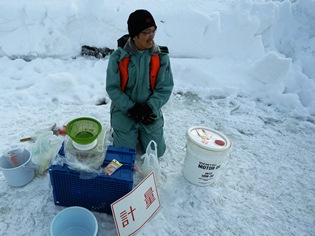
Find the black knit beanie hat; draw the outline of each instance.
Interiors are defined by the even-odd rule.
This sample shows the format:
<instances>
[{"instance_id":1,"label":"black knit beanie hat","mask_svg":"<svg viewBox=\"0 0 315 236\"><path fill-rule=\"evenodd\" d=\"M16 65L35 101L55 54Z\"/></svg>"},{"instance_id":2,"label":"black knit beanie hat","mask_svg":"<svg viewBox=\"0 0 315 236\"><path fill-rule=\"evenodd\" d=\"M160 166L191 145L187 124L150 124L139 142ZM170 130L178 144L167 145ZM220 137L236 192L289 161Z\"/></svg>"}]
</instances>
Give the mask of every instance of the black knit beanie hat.
<instances>
[{"instance_id":1,"label":"black knit beanie hat","mask_svg":"<svg viewBox=\"0 0 315 236\"><path fill-rule=\"evenodd\" d=\"M130 14L127 22L128 26L128 30L130 37L133 37L139 34L139 33L147 28L154 26L157 28L153 17L149 11L142 9L141 10L137 10L133 12Z\"/></svg>"}]
</instances>

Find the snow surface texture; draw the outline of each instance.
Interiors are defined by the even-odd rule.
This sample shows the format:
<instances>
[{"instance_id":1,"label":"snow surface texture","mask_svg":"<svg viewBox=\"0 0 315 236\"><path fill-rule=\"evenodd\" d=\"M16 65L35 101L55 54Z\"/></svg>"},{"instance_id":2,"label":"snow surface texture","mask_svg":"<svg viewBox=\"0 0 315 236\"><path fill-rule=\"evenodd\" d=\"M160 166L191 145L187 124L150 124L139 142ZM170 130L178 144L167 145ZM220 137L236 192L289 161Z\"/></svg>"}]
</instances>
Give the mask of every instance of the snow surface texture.
<instances>
[{"instance_id":1,"label":"snow surface texture","mask_svg":"<svg viewBox=\"0 0 315 236\"><path fill-rule=\"evenodd\" d=\"M163 110L165 118L165 136L168 147L164 156L160 161L163 183L159 190L162 207L152 220L142 228L139 235L315 235L315 164L314 160L315 146L315 52L315 0L291 1L252 1L246 0L232 1L135 1L131 3L124 1L60 1L11 1L1 0L0 5L0 47L1 153L17 145L31 145L19 142L20 138L32 135L48 122L56 122L58 127L79 116L89 116L98 119L105 127L109 125L109 99L105 91L105 75L108 58L80 57L81 45L115 48L117 39L128 31L126 23L129 14L136 9L143 8L150 10L154 16L158 26L156 42L169 47L175 83L174 94ZM0 235L49 235L49 228L53 217L65 207L54 206L49 174L37 175L32 182L22 188L13 188L6 184L4 175L0 171ZM186 133L188 128L199 125L215 129L228 135L233 140L233 150L220 178L211 186L199 187L189 183L184 177L182 171L185 158ZM110 215L94 212L99 224L99 235L116 235L113 219ZM107 104L99 105L104 99Z\"/></svg>"}]
</instances>

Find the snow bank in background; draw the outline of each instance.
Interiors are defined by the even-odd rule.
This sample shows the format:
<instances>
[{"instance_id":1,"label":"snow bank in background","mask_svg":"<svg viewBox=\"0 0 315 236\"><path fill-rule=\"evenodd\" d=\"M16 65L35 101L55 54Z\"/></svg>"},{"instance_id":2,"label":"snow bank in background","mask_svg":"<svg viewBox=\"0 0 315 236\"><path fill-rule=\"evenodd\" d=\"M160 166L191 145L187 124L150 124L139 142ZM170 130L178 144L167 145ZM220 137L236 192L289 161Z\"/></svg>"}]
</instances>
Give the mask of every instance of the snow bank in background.
<instances>
[{"instance_id":1,"label":"snow bank in background","mask_svg":"<svg viewBox=\"0 0 315 236\"><path fill-rule=\"evenodd\" d=\"M41 104L69 104L78 105L76 104L94 105L104 98L105 94L105 73L107 64L107 60L87 60L82 57L76 59L65 60L49 58L44 59L40 58L27 62L21 59L11 60L5 57L0 58L0 74L7 79L3 79L0 89L0 98L11 97L11 101L15 104L23 106L27 97L27 103L35 106ZM12 89L14 92L14 96L12 96ZM7 65L11 65L9 68Z\"/></svg>"},{"instance_id":2,"label":"snow bank in background","mask_svg":"<svg viewBox=\"0 0 315 236\"><path fill-rule=\"evenodd\" d=\"M5 1L0 8L1 22L0 30L1 38L0 43L1 47L0 56L19 57L17 56L70 58L79 55L81 46L85 44L102 47L116 47L116 39L127 32L126 23L129 11L118 8L116 12L104 1L96 1L94 5L86 1L75 2L70 1L54 3L43 1L37 1L35 5L28 5L27 1L22 2L17 6L17 10L12 14L12 5L11 1ZM180 57L212 58L217 57L231 57L239 59L260 57L263 53L263 46L259 37L254 36L258 27L259 21L250 16L250 10L251 4L241 4L242 2L226 13L219 13L211 6L201 9L190 10L194 6L184 2L182 6L173 7L171 3L163 3L165 9L159 9L151 10L157 21L158 28L157 41L162 44L168 45L171 49L171 56ZM173 8L167 10L168 5Z\"/></svg>"},{"instance_id":3,"label":"snow bank in background","mask_svg":"<svg viewBox=\"0 0 315 236\"><path fill-rule=\"evenodd\" d=\"M265 84L272 83L279 83L284 84L282 83L286 80L291 64L291 59L281 58L274 53L272 52L273 53L268 53L262 58L253 65L252 66L250 70L250 73L253 78L258 80Z\"/></svg>"},{"instance_id":4,"label":"snow bank in background","mask_svg":"<svg viewBox=\"0 0 315 236\"><path fill-rule=\"evenodd\" d=\"M201 98L208 98L224 96L247 96L269 103L282 106L288 110L295 110L294 114L308 114L315 115L315 73L313 68L315 63L315 2L311 0L293 2L235 1L220 3L204 1L196 3L192 1L185 1L180 4L171 2L162 2L158 5L140 2L135 2L133 8L148 8L157 20L158 32L155 39L158 43L169 47L175 75L175 93L195 93ZM27 0L22 0L17 4L7 1L1 1L0 16L0 56L29 59L50 57L58 59L68 59L79 56L82 45L116 48L116 39L127 32L126 22L131 9L122 1L94 1L92 5L87 1L58 1L50 2L38 0L31 4ZM74 86L80 75L74 71L70 72L59 71L49 75L45 75L44 79L54 79L61 84L67 81ZM183 62L185 58L199 58L198 63L204 67ZM78 103L83 102L93 96L89 94L78 96ZM27 78L23 78L26 87L31 85L27 83ZM85 82L75 86L86 86ZM99 80L103 84L104 76ZM177 72L177 68L182 68L187 67ZM96 83L88 86L97 87ZM104 75L105 65L101 73ZM35 67L40 70L40 64ZM202 63L200 59L206 59Z\"/></svg>"}]
</instances>

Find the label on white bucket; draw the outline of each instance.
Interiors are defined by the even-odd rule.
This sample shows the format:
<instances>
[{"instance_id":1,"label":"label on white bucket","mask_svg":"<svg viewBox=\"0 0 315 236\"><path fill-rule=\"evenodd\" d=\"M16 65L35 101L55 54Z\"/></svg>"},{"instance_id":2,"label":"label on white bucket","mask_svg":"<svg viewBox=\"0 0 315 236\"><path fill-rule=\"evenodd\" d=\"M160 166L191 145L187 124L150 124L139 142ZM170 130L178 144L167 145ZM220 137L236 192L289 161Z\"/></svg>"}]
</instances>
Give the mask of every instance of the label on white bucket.
<instances>
[{"instance_id":1,"label":"label on white bucket","mask_svg":"<svg viewBox=\"0 0 315 236\"><path fill-rule=\"evenodd\" d=\"M197 185L202 186L208 185L215 181L220 173L222 168L221 168L224 163L228 158L232 145L232 143L228 137L220 132L215 130L203 127L193 127L188 130L187 135L187 142L186 157L185 159L183 173L186 179L190 182Z\"/></svg>"},{"instance_id":2,"label":"label on white bucket","mask_svg":"<svg viewBox=\"0 0 315 236\"><path fill-rule=\"evenodd\" d=\"M187 152L186 157L184 168L184 175L187 180L192 183L201 186L208 185L214 182L214 180L218 178L219 175L221 170L221 166L226 159L227 158L222 158L222 163L214 163L214 161L210 159L209 159L208 163L201 161L192 156L191 153Z\"/></svg>"}]
</instances>

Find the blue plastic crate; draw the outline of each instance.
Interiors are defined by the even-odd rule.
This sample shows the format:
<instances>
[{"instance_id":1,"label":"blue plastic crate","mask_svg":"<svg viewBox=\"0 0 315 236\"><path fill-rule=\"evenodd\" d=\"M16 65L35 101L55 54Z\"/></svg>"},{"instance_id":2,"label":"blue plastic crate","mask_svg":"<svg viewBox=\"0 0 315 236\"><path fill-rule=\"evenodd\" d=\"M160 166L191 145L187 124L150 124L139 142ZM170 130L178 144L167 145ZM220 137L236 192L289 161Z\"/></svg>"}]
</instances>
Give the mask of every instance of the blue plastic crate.
<instances>
[{"instance_id":1,"label":"blue plastic crate","mask_svg":"<svg viewBox=\"0 0 315 236\"><path fill-rule=\"evenodd\" d=\"M134 168L134 164L136 156L136 152L135 149L123 148L119 147L109 146L107 149L107 154L106 154L103 166L105 167L108 164L114 159L115 159L124 165L131 166L129 167Z\"/></svg>"},{"instance_id":2,"label":"blue plastic crate","mask_svg":"<svg viewBox=\"0 0 315 236\"><path fill-rule=\"evenodd\" d=\"M68 206L81 206L93 211L103 212L111 214L110 204L123 196L132 190L133 184L133 172L135 157L135 149L131 149L109 146L107 150L104 162L102 167L105 167L111 160L115 159L124 164L110 176L102 174L90 179L84 179L80 178L80 173L69 169L67 165L52 165L49 169L51 183L53 190L54 203L57 205ZM63 145L59 151L59 155L64 155Z\"/></svg>"}]
</instances>

